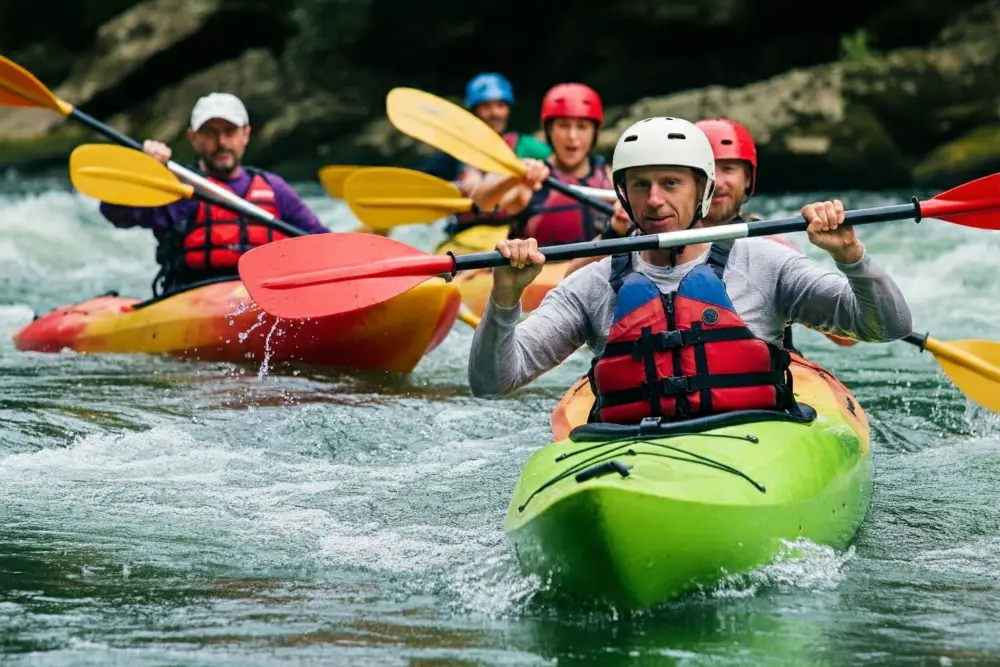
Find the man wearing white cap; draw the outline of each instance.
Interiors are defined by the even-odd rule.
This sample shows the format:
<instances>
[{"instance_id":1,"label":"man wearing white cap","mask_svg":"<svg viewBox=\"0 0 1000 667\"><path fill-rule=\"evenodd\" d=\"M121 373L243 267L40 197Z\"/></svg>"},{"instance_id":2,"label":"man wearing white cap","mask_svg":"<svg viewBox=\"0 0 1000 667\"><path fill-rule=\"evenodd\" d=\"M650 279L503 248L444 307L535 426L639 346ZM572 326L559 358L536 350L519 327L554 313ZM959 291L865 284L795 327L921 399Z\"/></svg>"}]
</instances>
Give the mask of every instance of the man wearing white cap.
<instances>
[{"instance_id":1,"label":"man wearing white cap","mask_svg":"<svg viewBox=\"0 0 1000 667\"><path fill-rule=\"evenodd\" d=\"M284 234L256 221L239 217L230 211L192 199L183 199L166 206L150 208L120 206L102 202L100 208L102 214L117 227L126 228L138 226L151 229L158 242L156 258L161 267L154 288L156 292L169 291L185 285L216 278L236 277L238 258L250 248L285 238ZM199 159L191 168L306 233L324 233L328 231L287 182L277 175L241 165L251 134L248 112L240 99L229 93L214 92L199 99L193 109L187 135ZM165 143L146 139L142 150L164 164L171 159L172 151Z\"/></svg>"}]
</instances>

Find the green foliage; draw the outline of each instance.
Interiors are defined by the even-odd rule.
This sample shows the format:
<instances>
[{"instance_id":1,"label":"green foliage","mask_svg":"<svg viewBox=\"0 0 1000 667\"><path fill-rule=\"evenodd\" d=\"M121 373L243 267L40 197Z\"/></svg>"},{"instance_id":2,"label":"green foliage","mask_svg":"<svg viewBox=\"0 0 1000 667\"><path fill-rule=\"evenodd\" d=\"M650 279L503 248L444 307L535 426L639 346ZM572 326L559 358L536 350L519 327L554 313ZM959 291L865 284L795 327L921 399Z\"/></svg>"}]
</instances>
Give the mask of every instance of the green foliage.
<instances>
[{"instance_id":1,"label":"green foliage","mask_svg":"<svg viewBox=\"0 0 1000 667\"><path fill-rule=\"evenodd\" d=\"M853 32L854 33L842 35L840 39L840 55L842 60L849 63L863 63L871 61L876 54L871 45L869 32L863 27L860 27Z\"/></svg>"}]
</instances>

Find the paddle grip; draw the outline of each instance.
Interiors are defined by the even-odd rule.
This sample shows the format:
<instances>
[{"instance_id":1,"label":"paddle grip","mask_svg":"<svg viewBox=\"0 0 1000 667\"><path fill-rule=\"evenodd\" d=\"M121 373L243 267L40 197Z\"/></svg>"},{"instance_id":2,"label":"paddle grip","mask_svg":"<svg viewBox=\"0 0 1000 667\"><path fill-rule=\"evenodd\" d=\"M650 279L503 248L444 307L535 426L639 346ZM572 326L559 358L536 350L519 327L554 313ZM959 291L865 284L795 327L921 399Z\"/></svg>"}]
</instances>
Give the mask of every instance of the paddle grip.
<instances>
[{"instance_id":1,"label":"paddle grip","mask_svg":"<svg viewBox=\"0 0 1000 667\"><path fill-rule=\"evenodd\" d=\"M196 187L209 192L217 197L212 203L266 223L281 222L272 214L176 163L171 160L166 165L170 171L183 180ZM140 151L144 150L142 144L74 107L68 116L103 134L119 144ZM283 227L275 227L287 232Z\"/></svg>"},{"instance_id":2,"label":"paddle grip","mask_svg":"<svg viewBox=\"0 0 1000 667\"><path fill-rule=\"evenodd\" d=\"M544 246L538 248L548 261L563 261L572 259L638 251L658 248L659 239L656 235L618 238L609 240L591 241L567 244ZM454 271L499 267L509 263L509 259L504 257L499 251L486 252L460 255L455 256Z\"/></svg>"},{"instance_id":3,"label":"paddle grip","mask_svg":"<svg viewBox=\"0 0 1000 667\"><path fill-rule=\"evenodd\" d=\"M913 218L919 223L921 219L920 202L915 196L910 204L879 207L865 209L859 209L846 212L844 223L852 226ZM801 215L793 217L747 223L748 232L747 237L754 237L801 231L806 231L809 223Z\"/></svg>"},{"instance_id":4,"label":"paddle grip","mask_svg":"<svg viewBox=\"0 0 1000 667\"><path fill-rule=\"evenodd\" d=\"M614 208L606 203L591 198L575 190L570 186L559 181L550 176L546 180L546 185L568 196L609 216L614 215Z\"/></svg>"},{"instance_id":5,"label":"paddle grip","mask_svg":"<svg viewBox=\"0 0 1000 667\"><path fill-rule=\"evenodd\" d=\"M562 261L585 257L599 256L692 244L762 236L807 230L808 222L801 215L787 218L709 227L701 227L675 232L667 232L656 235L643 235L559 245L543 246L539 249L548 261ZM879 207L849 211L845 213L845 224L858 225L912 218L919 222L921 218L920 203L915 196L910 204ZM455 256L454 272L465 270L496 267L508 264L509 260L496 251Z\"/></svg>"}]
</instances>

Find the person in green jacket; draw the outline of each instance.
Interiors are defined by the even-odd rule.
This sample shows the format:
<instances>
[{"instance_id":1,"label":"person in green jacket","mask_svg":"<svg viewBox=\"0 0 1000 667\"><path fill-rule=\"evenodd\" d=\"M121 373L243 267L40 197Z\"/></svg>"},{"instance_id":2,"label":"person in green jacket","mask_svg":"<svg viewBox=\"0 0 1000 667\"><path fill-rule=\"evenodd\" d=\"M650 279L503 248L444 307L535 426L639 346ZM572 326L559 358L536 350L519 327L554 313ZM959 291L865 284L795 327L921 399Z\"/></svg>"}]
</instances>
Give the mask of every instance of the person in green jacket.
<instances>
[{"instance_id":1,"label":"person in green jacket","mask_svg":"<svg viewBox=\"0 0 1000 667\"><path fill-rule=\"evenodd\" d=\"M482 73L470 80L466 88L464 106L500 134L518 157L544 160L552 154L552 147L530 135L506 131L514 101L512 85L506 78L497 73ZM471 166L460 163L456 158L440 151L417 168L421 171L455 183L465 196L469 196L483 176L483 172ZM501 211L476 211L458 215L445 231L451 236L464 229L480 224L507 225L511 220Z\"/></svg>"}]
</instances>

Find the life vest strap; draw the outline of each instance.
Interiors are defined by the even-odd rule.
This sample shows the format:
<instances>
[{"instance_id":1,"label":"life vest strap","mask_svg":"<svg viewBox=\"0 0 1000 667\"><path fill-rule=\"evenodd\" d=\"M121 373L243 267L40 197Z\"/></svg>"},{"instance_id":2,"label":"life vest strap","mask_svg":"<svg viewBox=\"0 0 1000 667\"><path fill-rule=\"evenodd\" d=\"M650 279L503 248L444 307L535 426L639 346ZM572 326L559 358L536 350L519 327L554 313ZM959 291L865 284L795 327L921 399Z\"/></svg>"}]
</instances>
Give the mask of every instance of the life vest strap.
<instances>
[{"instance_id":1,"label":"life vest strap","mask_svg":"<svg viewBox=\"0 0 1000 667\"><path fill-rule=\"evenodd\" d=\"M633 271L630 252L612 255L611 267L609 281L614 292L618 294L624 281ZM732 241L716 242L711 245L709 253L705 263L709 266L718 278L722 280L732 247Z\"/></svg>"},{"instance_id":2,"label":"life vest strap","mask_svg":"<svg viewBox=\"0 0 1000 667\"><path fill-rule=\"evenodd\" d=\"M606 344L603 357L629 356L636 361L640 360L645 354L660 351L667 351L699 344L734 341L757 338L747 327L730 327L722 329L708 330L699 328L690 330L663 332L642 337L632 341L619 341Z\"/></svg>"},{"instance_id":3,"label":"life vest strap","mask_svg":"<svg viewBox=\"0 0 1000 667\"><path fill-rule=\"evenodd\" d=\"M645 382L636 388L605 393L595 396L600 408L609 408L639 402L652 402L660 399L680 396L703 390L726 389L772 385L777 387L786 382L786 375L781 369L765 373L719 374L663 378L653 383Z\"/></svg>"}]
</instances>

